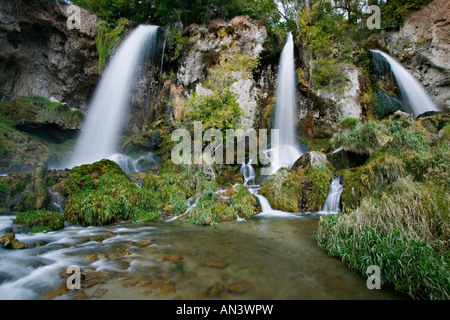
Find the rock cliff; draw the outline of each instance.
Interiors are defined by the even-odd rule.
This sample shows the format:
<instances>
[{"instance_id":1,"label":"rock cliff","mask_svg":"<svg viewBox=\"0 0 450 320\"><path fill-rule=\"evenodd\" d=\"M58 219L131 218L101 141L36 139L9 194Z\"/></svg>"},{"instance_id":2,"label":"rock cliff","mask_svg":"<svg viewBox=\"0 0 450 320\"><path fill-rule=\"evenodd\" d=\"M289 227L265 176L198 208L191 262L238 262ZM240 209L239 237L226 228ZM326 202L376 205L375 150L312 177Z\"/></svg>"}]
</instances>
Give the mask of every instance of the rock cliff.
<instances>
[{"instance_id":1,"label":"rock cliff","mask_svg":"<svg viewBox=\"0 0 450 320\"><path fill-rule=\"evenodd\" d=\"M65 102L74 107L86 108L99 76L97 51L95 42L97 17L82 9L80 13L81 23L81 29L68 30L67 21L71 14L67 6L56 3L17 1L1 1L0 6L0 45L2 49L0 53L0 98L6 99L35 94Z\"/></svg>"}]
</instances>

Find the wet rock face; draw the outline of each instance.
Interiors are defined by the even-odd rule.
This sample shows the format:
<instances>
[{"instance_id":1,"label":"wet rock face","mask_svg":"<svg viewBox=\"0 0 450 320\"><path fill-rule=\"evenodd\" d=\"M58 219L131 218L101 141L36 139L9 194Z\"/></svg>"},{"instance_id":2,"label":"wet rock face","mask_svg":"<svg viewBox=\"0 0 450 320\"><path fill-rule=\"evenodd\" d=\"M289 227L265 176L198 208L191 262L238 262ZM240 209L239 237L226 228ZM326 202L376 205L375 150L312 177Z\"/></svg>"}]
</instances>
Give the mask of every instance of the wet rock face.
<instances>
[{"instance_id":1,"label":"wet rock face","mask_svg":"<svg viewBox=\"0 0 450 320\"><path fill-rule=\"evenodd\" d=\"M94 89L99 75L97 54L95 40L97 17L81 9L81 29L68 30L66 21L71 14L67 9L69 7L57 4L30 3L22 1L18 4L13 1L1 1L0 6L0 45L2 49L0 53L0 91L2 98L11 98L33 94L38 94L47 98L54 98L73 106L85 108Z\"/></svg>"},{"instance_id":2,"label":"wet rock face","mask_svg":"<svg viewBox=\"0 0 450 320\"><path fill-rule=\"evenodd\" d=\"M185 35L189 38L186 50L181 57L178 70L176 75L177 81L176 85L171 89L171 93L176 93L171 97L174 107L174 116L178 118L182 111L183 107L180 103L180 98L187 96L191 89L201 90L201 82L207 79L212 67L218 64L223 53L234 49L241 54L260 59L263 49L263 45L267 37L266 27L258 24L247 16L238 16L227 22L222 19L215 19L210 21L207 27L201 27L195 24L188 27L185 31ZM267 97L264 79L257 80L252 77L246 78L236 74L236 80L231 86L232 91L238 96L237 102L243 112L242 123L243 128L251 128L256 126L258 112L258 104Z\"/></svg>"},{"instance_id":3,"label":"wet rock face","mask_svg":"<svg viewBox=\"0 0 450 320\"><path fill-rule=\"evenodd\" d=\"M317 89L304 81L300 81L297 94L298 100L297 112L298 118L298 126L301 135L311 138L327 138L332 136L339 128L340 121L349 118L361 119L363 116L363 108L365 88L365 81L362 72L355 65L346 65L341 68L342 85L340 89L334 88L327 88Z\"/></svg>"},{"instance_id":4,"label":"wet rock face","mask_svg":"<svg viewBox=\"0 0 450 320\"><path fill-rule=\"evenodd\" d=\"M429 93L436 104L443 110L450 110L450 62L449 58L450 44L450 3L446 0L435 0L418 11L414 12L406 18L405 23L398 32L388 33L386 36L386 46L393 55L402 60L403 64L426 89Z\"/></svg>"}]
</instances>

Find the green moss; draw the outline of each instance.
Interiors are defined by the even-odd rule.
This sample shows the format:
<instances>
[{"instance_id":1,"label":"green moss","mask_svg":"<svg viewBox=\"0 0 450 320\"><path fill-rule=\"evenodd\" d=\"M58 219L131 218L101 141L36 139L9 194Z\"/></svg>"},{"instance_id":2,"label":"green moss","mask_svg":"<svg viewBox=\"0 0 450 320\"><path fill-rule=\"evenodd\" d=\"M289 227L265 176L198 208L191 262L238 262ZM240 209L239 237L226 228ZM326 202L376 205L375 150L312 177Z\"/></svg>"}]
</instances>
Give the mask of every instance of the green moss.
<instances>
[{"instance_id":1,"label":"green moss","mask_svg":"<svg viewBox=\"0 0 450 320\"><path fill-rule=\"evenodd\" d=\"M385 124L374 121L367 121L354 127L348 134L337 133L331 140L331 145L336 149L342 146L348 151L351 151L357 153L372 153L381 148L392 139L388 132Z\"/></svg>"},{"instance_id":2,"label":"green moss","mask_svg":"<svg viewBox=\"0 0 450 320\"><path fill-rule=\"evenodd\" d=\"M108 58L114 50L119 44L124 32L126 26L128 26L129 22L126 18L122 18L117 21L115 28L111 28L109 24L105 21L99 20L97 24L97 37L96 41L97 47L97 51L99 55L99 69L102 70L106 63Z\"/></svg>"},{"instance_id":3,"label":"green moss","mask_svg":"<svg viewBox=\"0 0 450 320\"><path fill-rule=\"evenodd\" d=\"M154 196L147 190L141 190L131 181L117 164L108 160L103 160L90 165L85 165L73 168L65 185L66 190L69 196L65 211L65 217L70 223L86 225L104 225L122 221L146 221L160 217L160 213L155 210L153 203Z\"/></svg>"},{"instance_id":4,"label":"green moss","mask_svg":"<svg viewBox=\"0 0 450 320\"><path fill-rule=\"evenodd\" d=\"M53 212L42 210L36 211L29 211L22 213L18 214L14 220L14 224L20 224L24 225L29 229L31 233L47 232L54 231L64 228L64 218L61 214Z\"/></svg>"},{"instance_id":5,"label":"green moss","mask_svg":"<svg viewBox=\"0 0 450 320\"><path fill-rule=\"evenodd\" d=\"M236 185L236 192L231 198L231 203L233 208L236 212L241 218L249 218L255 214L259 213L260 211L259 205L257 200L255 196L250 193L242 184Z\"/></svg>"},{"instance_id":6,"label":"green moss","mask_svg":"<svg viewBox=\"0 0 450 320\"><path fill-rule=\"evenodd\" d=\"M225 204L219 202L219 197L212 189L206 190L200 194L196 206L191 209L186 216L186 221L194 224L203 225L217 225L221 221L228 221L232 220L236 218L236 214L233 209L229 206Z\"/></svg>"},{"instance_id":7,"label":"green moss","mask_svg":"<svg viewBox=\"0 0 450 320\"><path fill-rule=\"evenodd\" d=\"M295 172L285 168L281 168L265 182L263 184L259 192L259 193L267 198L273 209L289 212L299 212L300 208L299 204L302 197L302 187L300 183L300 176Z\"/></svg>"},{"instance_id":8,"label":"green moss","mask_svg":"<svg viewBox=\"0 0 450 320\"><path fill-rule=\"evenodd\" d=\"M315 168L311 167L305 175L310 178L312 182L312 186L310 204L310 211L315 212L320 211L328 195L329 190L331 181L333 177L333 173L330 169L326 167L322 168Z\"/></svg>"},{"instance_id":9,"label":"green moss","mask_svg":"<svg viewBox=\"0 0 450 320\"><path fill-rule=\"evenodd\" d=\"M346 118L340 122L340 124L341 128L346 129L355 129L359 122L359 120L354 118Z\"/></svg>"},{"instance_id":10,"label":"green moss","mask_svg":"<svg viewBox=\"0 0 450 320\"><path fill-rule=\"evenodd\" d=\"M0 182L0 191L1 193L5 193L9 190L10 184L10 180L6 180L8 181Z\"/></svg>"}]
</instances>

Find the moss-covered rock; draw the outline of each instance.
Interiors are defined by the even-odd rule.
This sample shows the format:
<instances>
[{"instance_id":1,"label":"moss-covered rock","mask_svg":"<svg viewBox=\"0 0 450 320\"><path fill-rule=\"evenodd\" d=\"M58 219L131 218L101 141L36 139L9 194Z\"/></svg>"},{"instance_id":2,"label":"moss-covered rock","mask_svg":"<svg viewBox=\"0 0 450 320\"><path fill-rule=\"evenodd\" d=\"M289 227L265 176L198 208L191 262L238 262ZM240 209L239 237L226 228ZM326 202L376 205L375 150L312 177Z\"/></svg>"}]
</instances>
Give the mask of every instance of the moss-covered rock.
<instances>
[{"instance_id":1,"label":"moss-covered rock","mask_svg":"<svg viewBox=\"0 0 450 320\"><path fill-rule=\"evenodd\" d=\"M308 197L308 211L312 212L316 212L321 210L324 203L327 198L330 186L333 176L333 172L327 167L311 167L305 175L311 179L311 186L310 197Z\"/></svg>"},{"instance_id":2,"label":"moss-covered rock","mask_svg":"<svg viewBox=\"0 0 450 320\"><path fill-rule=\"evenodd\" d=\"M91 225L105 225L120 221L148 221L156 218L160 216L159 212L155 210L153 203L154 196L147 190L138 188L126 175L120 167L114 162L107 160L103 160L92 164L73 168L65 184L65 189L69 196L64 215L69 222L74 224Z\"/></svg>"},{"instance_id":3,"label":"moss-covered rock","mask_svg":"<svg viewBox=\"0 0 450 320\"><path fill-rule=\"evenodd\" d=\"M25 171L34 169L36 166L47 158L49 150L44 144L31 138L28 134L18 131L14 126L13 122L0 115L0 172Z\"/></svg>"},{"instance_id":4,"label":"moss-covered rock","mask_svg":"<svg viewBox=\"0 0 450 320\"><path fill-rule=\"evenodd\" d=\"M194 224L203 225L217 225L221 221L229 221L234 219L237 217L236 213L229 205L221 203L219 200L219 195L212 190L206 190L200 194L195 206L187 213L186 217L186 221Z\"/></svg>"},{"instance_id":5,"label":"moss-covered rock","mask_svg":"<svg viewBox=\"0 0 450 320\"><path fill-rule=\"evenodd\" d=\"M29 211L22 213L18 214L14 220L15 224L25 225L29 229L31 233L47 232L54 231L64 228L64 218L61 214L44 210L38 210L36 211Z\"/></svg>"},{"instance_id":6,"label":"moss-covered rock","mask_svg":"<svg viewBox=\"0 0 450 320\"><path fill-rule=\"evenodd\" d=\"M238 214L242 218L249 218L254 215L261 211L259 205L257 198L248 191L242 184L237 184L233 189L234 193L230 196L231 200L232 207L236 213L236 219Z\"/></svg>"},{"instance_id":7,"label":"moss-covered rock","mask_svg":"<svg viewBox=\"0 0 450 320\"><path fill-rule=\"evenodd\" d=\"M29 247L27 246L29 245L20 243L18 239L15 238L15 234L13 233L9 233L1 237L0 241L6 249L25 249Z\"/></svg>"},{"instance_id":8,"label":"moss-covered rock","mask_svg":"<svg viewBox=\"0 0 450 320\"><path fill-rule=\"evenodd\" d=\"M302 196L302 186L300 182L301 177L294 171L286 168L281 168L266 181L263 184L259 192L259 193L267 198L272 208L276 210L280 210L288 212L298 212L300 211Z\"/></svg>"},{"instance_id":9,"label":"moss-covered rock","mask_svg":"<svg viewBox=\"0 0 450 320\"><path fill-rule=\"evenodd\" d=\"M358 168L346 169L339 172L340 175L343 176L344 185L344 189L341 200L343 205L343 209L346 210L353 209L357 207L364 196L371 194L375 196L387 185L406 175L406 166L403 161L396 157L386 154L369 161L364 165Z\"/></svg>"},{"instance_id":10,"label":"moss-covered rock","mask_svg":"<svg viewBox=\"0 0 450 320\"><path fill-rule=\"evenodd\" d=\"M20 97L13 100L5 101L0 101L0 115L1 115L13 121L14 125L24 125L34 127L53 125L61 129L80 129L83 119L83 112L73 111L78 109L72 109L60 102L54 102L41 96L35 95L31 95L26 97Z\"/></svg>"}]
</instances>

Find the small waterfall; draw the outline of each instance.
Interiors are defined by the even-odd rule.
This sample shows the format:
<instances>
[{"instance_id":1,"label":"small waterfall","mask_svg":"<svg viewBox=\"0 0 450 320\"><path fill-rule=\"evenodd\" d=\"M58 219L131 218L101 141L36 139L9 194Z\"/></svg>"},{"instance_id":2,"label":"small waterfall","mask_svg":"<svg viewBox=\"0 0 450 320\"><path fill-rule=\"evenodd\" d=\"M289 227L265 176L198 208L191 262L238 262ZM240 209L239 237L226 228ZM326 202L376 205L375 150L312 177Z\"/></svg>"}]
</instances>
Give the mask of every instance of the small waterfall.
<instances>
[{"instance_id":1,"label":"small waterfall","mask_svg":"<svg viewBox=\"0 0 450 320\"><path fill-rule=\"evenodd\" d=\"M406 112L413 114L416 118L423 113L431 111L437 112L441 111L434 103L426 91L422 86L401 64L388 54L379 50L371 50L374 60L383 59L388 63L399 87L402 104Z\"/></svg>"},{"instance_id":2,"label":"small waterfall","mask_svg":"<svg viewBox=\"0 0 450 320\"><path fill-rule=\"evenodd\" d=\"M53 192L51 188L47 187L47 190L50 196L50 199L49 210L58 213L64 214L64 209L66 204L66 200L65 199L62 195L57 192Z\"/></svg>"},{"instance_id":3,"label":"small waterfall","mask_svg":"<svg viewBox=\"0 0 450 320\"><path fill-rule=\"evenodd\" d=\"M322 208L322 211L327 212L335 213L339 212L340 208L340 202L342 193L344 189L339 177L334 177L332 181L327 198Z\"/></svg>"},{"instance_id":4,"label":"small waterfall","mask_svg":"<svg viewBox=\"0 0 450 320\"><path fill-rule=\"evenodd\" d=\"M259 188L249 188L250 193L256 196L258 199L260 205L261 211L261 213L270 212L274 211L273 210L267 198L259 194L258 195Z\"/></svg>"},{"instance_id":5,"label":"small waterfall","mask_svg":"<svg viewBox=\"0 0 450 320\"><path fill-rule=\"evenodd\" d=\"M137 172L145 172L159 164L159 159L151 152L140 156L136 158L133 158L124 154L116 153L108 157L108 159L117 163L126 174Z\"/></svg>"},{"instance_id":6,"label":"small waterfall","mask_svg":"<svg viewBox=\"0 0 450 320\"><path fill-rule=\"evenodd\" d=\"M244 180L244 186L247 186L249 182L253 182L254 185L255 183L256 174L252 165L251 164L252 160L249 160L249 162L242 165L240 169L240 173L243 174Z\"/></svg>"},{"instance_id":7,"label":"small waterfall","mask_svg":"<svg viewBox=\"0 0 450 320\"><path fill-rule=\"evenodd\" d=\"M92 163L115 154L119 136L129 103L131 93L137 68L140 64L146 50L150 45L150 50L156 50L157 30L160 27L155 26L141 25L133 31L119 48L108 65L102 78L95 91L93 99L90 104L86 121L81 134L77 142L73 156L69 163L69 167Z\"/></svg>"},{"instance_id":8,"label":"small waterfall","mask_svg":"<svg viewBox=\"0 0 450 320\"><path fill-rule=\"evenodd\" d=\"M284 47L281 54L278 73L277 97L274 129L279 129L279 145L274 147L270 152L271 166L271 170L272 174L282 167L290 167L297 159L301 157L303 153L299 148L296 142L296 107L297 103L296 90L296 80L294 54L294 43L292 33L289 33Z\"/></svg>"}]
</instances>

